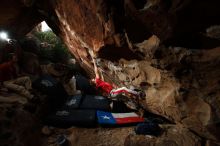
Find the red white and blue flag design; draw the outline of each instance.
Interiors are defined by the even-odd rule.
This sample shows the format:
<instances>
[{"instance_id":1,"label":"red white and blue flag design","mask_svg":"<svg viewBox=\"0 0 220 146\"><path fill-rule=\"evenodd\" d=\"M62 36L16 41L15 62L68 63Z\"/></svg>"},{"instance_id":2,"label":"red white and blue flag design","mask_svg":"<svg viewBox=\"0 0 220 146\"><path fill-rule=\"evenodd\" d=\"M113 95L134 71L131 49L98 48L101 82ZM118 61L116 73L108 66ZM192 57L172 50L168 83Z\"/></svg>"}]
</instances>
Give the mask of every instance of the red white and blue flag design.
<instances>
[{"instance_id":1,"label":"red white and blue flag design","mask_svg":"<svg viewBox=\"0 0 220 146\"><path fill-rule=\"evenodd\" d=\"M136 113L133 112L129 113L114 113L99 111L97 111L98 123L101 124L122 124L137 123L144 122L144 118L139 117Z\"/></svg>"}]
</instances>

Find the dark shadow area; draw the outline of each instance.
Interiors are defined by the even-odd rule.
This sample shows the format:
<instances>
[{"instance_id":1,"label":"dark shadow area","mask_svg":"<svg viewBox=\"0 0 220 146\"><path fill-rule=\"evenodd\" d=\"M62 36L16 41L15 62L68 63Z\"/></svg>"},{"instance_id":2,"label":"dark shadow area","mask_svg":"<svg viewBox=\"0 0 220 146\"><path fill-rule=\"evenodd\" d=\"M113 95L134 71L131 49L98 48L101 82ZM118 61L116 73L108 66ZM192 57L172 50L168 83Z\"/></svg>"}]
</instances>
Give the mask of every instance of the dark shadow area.
<instances>
[{"instance_id":1,"label":"dark shadow area","mask_svg":"<svg viewBox=\"0 0 220 146\"><path fill-rule=\"evenodd\" d=\"M141 23L134 20L130 18L126 18L125 25L126 32L130 41L133 43L138 43L142 42L147 39L153 34L151 33L150 32L150 31L146 29L146 27Z\"/></svg>"},{"instance_id":2,"label":"dark shadow area","mask_svg":"<svg viewBox=\"0 0 220 146\"><path fill-rule=\"evenodd\" d=\"M148 1L149 0L132 0L133 3L137 10L138 9L143 9L145 5Z\"/></svg>"},{"instance_id":3,"label":"dark shadow area","mask_svg":"<svg viewBox=\"0 0 220 146\"><path fill-rule=\"evenodd\" d=\"M122 58L127 59L125 60L130 60L135 59L140 60L141 58L136 54L130 50L129 51L128 47L117 47L113 45L108 45L100 49L99 53L98 51L98 55L100 58L104 58L111 61L116 61Z\"/></svg>"},{"instance_id":4,"label":"dark shadow area","mask_svg":"<svg viewBox=\"0 0 220 146\"><path fill-rule=\"evenodd\" d=\"M186 36L177 37L170 39L164 42L164 43L167 47L170 46L175 46L187 48L194 49L210 49L220 46L220 40L208 37L204 35L184 35Z\"/></svg>"}]
</instances>

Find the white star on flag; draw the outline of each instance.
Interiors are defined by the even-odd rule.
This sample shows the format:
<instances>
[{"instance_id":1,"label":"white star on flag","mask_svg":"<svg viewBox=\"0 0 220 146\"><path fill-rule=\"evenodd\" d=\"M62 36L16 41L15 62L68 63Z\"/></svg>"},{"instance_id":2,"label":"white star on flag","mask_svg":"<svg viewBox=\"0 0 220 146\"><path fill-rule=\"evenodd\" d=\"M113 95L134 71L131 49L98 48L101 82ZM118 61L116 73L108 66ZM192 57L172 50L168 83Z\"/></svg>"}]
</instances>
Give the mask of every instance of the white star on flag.
<instances>
[{"instance_id":1,"label":"white star on flag","mask_svg":"<svg viewBox=\"0 0 220 146\"><path fill-rule=\"evenodd\" d=\"M102 118L106 120L110 120L110 117L109 117L105 115L106 116L102 116Z\"/></svg>"}]
</instances>

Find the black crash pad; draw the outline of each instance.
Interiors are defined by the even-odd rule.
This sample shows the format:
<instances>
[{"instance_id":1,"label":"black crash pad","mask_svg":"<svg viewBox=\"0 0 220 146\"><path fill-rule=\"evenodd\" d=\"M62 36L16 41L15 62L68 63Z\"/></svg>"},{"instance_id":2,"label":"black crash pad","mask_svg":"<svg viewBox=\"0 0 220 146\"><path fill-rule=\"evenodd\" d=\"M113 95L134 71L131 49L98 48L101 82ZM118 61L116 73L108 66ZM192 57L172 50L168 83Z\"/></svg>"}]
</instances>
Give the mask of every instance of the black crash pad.
<instances>
[{"instance_id":1,"label":"black crash pad","mask_svg":"<svg viewBox=\"0 0 220 146\"><path fill-rule=\"evenodd\" d=\"M83 97L82 96L81 94L77 94L79 95L69 96L67 99L67 100L64 105L63 108L64 109L70 110L79 108Z\"/></svg>"},{"instance_id":2,"label":"black crash pad","mask_svg":"<svg viewBox=\"0 0 220 146\"><path fill-rule=\"evenodd\" d=\"M72 126L76 126L91 127L96 125L96 111L94 110L63 110L61 109L57 111L56 112L51 114L47 116L45 120L45 124L56 127L61 128L68 128Z\"/></svg>"},{"instance_id":3,"label":"black crash pad","mask_svg":"<svg viewBox=\"0 0 220 146\"><path fill-rule=\"evenodd\" d=\"M40 77L35 81L34 81L32 85L34 89L36 89L44 94L48 95L49 96L56 96L54 97L63 96L67 96L67 94L64 88L61 83L60 83L55 79L52 77L48 75L44 75Z\"/></svg>"},{"instance_id":4,"label":"black crash pad","mask_svg":"<svg viewBox=\"0 0 220 146\"><path fill-rule=\"evenodd\" d=\"M109 111L110 109L110 102L106 97L93 95L85 95L82 102L80 106L81 109L93 109L100 110Z\"/></svg>"}]
</instances>

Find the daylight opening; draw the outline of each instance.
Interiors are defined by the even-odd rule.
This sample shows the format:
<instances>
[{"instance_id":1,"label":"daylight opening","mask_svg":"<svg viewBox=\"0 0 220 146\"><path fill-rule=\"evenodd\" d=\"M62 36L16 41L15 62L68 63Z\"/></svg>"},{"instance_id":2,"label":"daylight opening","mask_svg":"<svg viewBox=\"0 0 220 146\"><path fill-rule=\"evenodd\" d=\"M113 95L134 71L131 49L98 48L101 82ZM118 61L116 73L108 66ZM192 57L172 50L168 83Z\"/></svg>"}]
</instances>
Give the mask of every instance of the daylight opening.
<instances>
[{"instance_id":1,"label":"daylight opening","mask_svg":"<svg viewBox=\"0 0 220 146\"><path fill-rule=\"evenodd\" d=\"M43 32L47 31L51 31L51 29L44 20L42 23L41 21L41 31Z\"/></svg>"}]
</instances>

